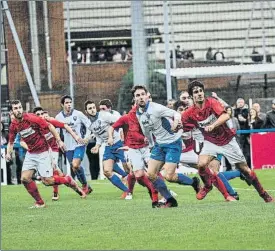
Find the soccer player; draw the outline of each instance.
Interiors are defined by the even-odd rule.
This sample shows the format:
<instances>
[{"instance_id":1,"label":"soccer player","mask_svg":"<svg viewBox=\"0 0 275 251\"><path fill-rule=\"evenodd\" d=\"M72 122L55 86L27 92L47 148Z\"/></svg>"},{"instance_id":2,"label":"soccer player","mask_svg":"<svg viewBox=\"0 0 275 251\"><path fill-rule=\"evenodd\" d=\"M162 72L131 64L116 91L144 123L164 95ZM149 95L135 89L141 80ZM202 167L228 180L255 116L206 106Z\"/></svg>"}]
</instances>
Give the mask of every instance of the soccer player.
<instances>
[{"instance_id":1,"label":"soccer player","mask_svg":"<svg viewBox=\"0 0 275 251\"><path fill-rule=\"evenodd\" d=\"M84 104L84 109L90 120L91 124L89 128L88 128L96 138L96 146L91 149L91 153L98 153L101 145L105 144L105 147L103 157L103 163L104 175L109 179L112 184L124 192L129 193L129 189L125 186L117 175L113 173L113 168L117 161L121 161L122 163L126 163L123 150L118 149L124 145L121 141L119 133L117 132L114 133L114 144L111 146L107 145L108 137L108 129L111 125L117 121L117 116L113 114L106 110L102 110L98 113L94 101L87 100ZM91 135L85 139L88 140L90 139Z\"/></svg>"},{"instance_id":2,"label":"soccer player","mask_svg":"<svg viewBox=\"0 0 275 251\"><path fill-rule=\"evenodd\" d=\"M194 105L187 110L182 116L183 128L191 130L195 127L200 129L204 136L204 145L199 157L198 167L200 175L204 177L206 184L197 195L197 199L203 199L211 189L211 183L215 182L217 176L210 171L207 166L213 158L217 157L217 154L221 154L227 158L232 163L236 164L236 167L243 173L247 180L250 180L252 184L265 202L271 202L275 200L264 190L257 177L255 172L249 169L244 156L234 136L234 134L228 127L225 122L229 119L229 116L222 105L216 99L210 98L206 98L204 92L204 85L201 81L193 80L188 86L188 94L193 97Z\"/></svg>"},{"instance_id":3,"label":"soccer player","mask_svg":"<svg viewBox=\"0 0 275 251\"><path fill-rule=\"evenodd\" d=\"M166 204L161 207L177 207L177 200L172 196L164 182L158 176L161 167L165 168L165 179L170 182L175 182L184 185L192 185L193 181L191 178L180 173L176 173L175 171L179 162L182 148L182 143L181 138L182 130L177 130L180 122L180 116L177 112L162 105L148 101L148 96L146 87L141 85L137 85L132 88L132 94L138 106L136 114L143 133L149 141L151 146L153 146L148 164L148 168L147 173L154 186L166 200ZM152 140L154 136L156 140Z\"/></svg>"},{"instance_id":4,"label":"soccer player","mask_svg":"<svg viewBox=\"0 0 275 251\"><path fill-rule=\"evenodd\" d=\"M13 149L14 140L17 133L19 133L22 139L26 144L28 150L23 163L21 178L23 184L29 193L35 200L35 204L32 208L40 208L45 207L45 203L41 197L35 182L31 179L35 171L37 171L41 177L43 183L48 186L64 184L74 189L79 188L76 182L69 176L61 177L53 175L53 169L51 163L48 144L44 135L44 130L49 129L55 138L61 150L65 151L65 146L56 130L55 130L54 126L34 114L24 113L20 100L15 100L11 102L10 109L15 118L10 125L9 134L9 140L6 157L7 161L11 161L11 156Z\"/></svg>"},{"instance_id":5,"label":"soccer player","mask_svg":"<svg viewBox=\"0 0 275 251\"><path fill-rule=\"evenodd\" d=\"M42 107L36 107L33 109L33 113L38 116L44 119L46 119L47 122L52 124L55 128L62 128L66 129L79 144L83 144L84 142L81 137L76 134L68 125L58 121L53 118L50 117L47 111L44 111ZM62 172L58 167L57 162L58 164L59 148L59 147L56 141L56 140L52 134L47 128L44 132L47 141L51 151L50 151L53 168L54 169L53 174L56 175L61 176L65 176ZM58 187L58 185L53 185L53 193L52 200L56 202L59 198ZM81 194L78 188L76 191L80 196L84 196L83 191Z\"/></svg>"},{"instance_id":6,"label":"soccer player","mask_svg":"<svg viewBox=\"0 0 275 251\"><path fill-rule=\"evenodd\" d=\"M108 144L113 146L113 135L115 130L117 131L121 128L125 128L124 132L125 138L124 144L128 147L128 156L133 169L134 176L134 180L132 180L132 177L128 179L129 189L132 194L135 179L136 179L139 184L146 187L148 189L150 196L152 200L152 207L158 207L158 191L154 187L152 183L149 179L145 172L145 164L149 161L150 151L147 141L141 130L139 123L136 116L136 107L134 102L132 108L129 113L121 117L111 126L109 128Z\"/></svg>"},{"instance_id":7,"label":"soccer player","mask_svg":"<svg viewBox=\"0 0 275 251\"><path fill-rule=\"evenodd\" d=\"M81 165L81 160L82 162L85 152L85 148L86 148L85 144L78 144L72 136L66 130L62 129L64 136L64 142L67 148L66 156L72 167L73 172L75 173L78 179L82 185L82 189L86 194L90 194L93 191L90 185L88 185L84 169ZM83 139L85 138L91 133L87 129L91 124L87 117L80 111L73 109L72 104L72 98L68 95L66 95L61 98L61 105L63 109L59 114L57 114L55 118L60 121L67 124L75 131L77 135L81 135ZM82 130L86 128L86 136L82 136L82 131Z\"/></svg>"}]
</instances>

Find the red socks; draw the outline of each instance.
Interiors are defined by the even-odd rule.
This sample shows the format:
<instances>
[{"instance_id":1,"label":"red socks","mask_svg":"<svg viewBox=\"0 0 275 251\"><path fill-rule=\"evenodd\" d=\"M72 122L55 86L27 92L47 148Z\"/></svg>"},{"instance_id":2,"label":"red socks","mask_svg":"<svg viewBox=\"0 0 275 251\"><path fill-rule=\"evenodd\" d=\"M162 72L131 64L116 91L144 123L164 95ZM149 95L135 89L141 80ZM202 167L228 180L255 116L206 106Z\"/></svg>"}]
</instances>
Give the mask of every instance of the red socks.
<instances>
[{"instance_id":1,"label":"red socks","mask_svg":"<svg viewBox=\"0 0 275 251\"><path fill-rule=\"evenodd\" d=\"M151 194L152 197L151 198L153 202L157 202L158 200L158 192L154 187L152 183L146 175L144 175L142 176L137 178L137 182L141 185L147 187L147 188Z\"/></svg>"},{"instance_id":2,"label":"red socks","mask_svg":"<svg viewBox=\"0 0 275 251\"><path fill-rule=\"evenodd\" d=\"M135 185L136 179L134 175L134 174L129 173L127 177L127 181L128 185L129 193L133 193L133 190Z\"/></svg>"},{"instance_id":3,"label":"red socks","mask_svg":"<svg viewBox=\"0 0 275 251\"><path fill-rule=\"evenodd\" d=\"M68 181L66 177L63 177L54 175L54 177L53 175L54 179L55 185L66 184L68 183Z\"/></svg>"},{"instance_id":4,"label":"red socks","mask_svg":"<svg viewBox=\"0 0 275 251\"><path fill-rule=\"evenodd\" d=\"M257 177L255 172L253 171L251 171L251 173L249 177L252 181L252 184L255 188L259 194L260 195L264 194L265 192L265 191Z\"/></svg>"},{"instance_id":5,"label":"red socks","mask_svg":"<svg viewBox=\"0 0 275 251\"><path fill-rule=\"evenodd\" d=\"M34 181L32 181L28 183L24 182L23 183L23 184L28 192L35 200L37 204L42 204L40 205L44 204L44 202L42 198L41 197L36 184Z\"/></svg>"}]
</instances>

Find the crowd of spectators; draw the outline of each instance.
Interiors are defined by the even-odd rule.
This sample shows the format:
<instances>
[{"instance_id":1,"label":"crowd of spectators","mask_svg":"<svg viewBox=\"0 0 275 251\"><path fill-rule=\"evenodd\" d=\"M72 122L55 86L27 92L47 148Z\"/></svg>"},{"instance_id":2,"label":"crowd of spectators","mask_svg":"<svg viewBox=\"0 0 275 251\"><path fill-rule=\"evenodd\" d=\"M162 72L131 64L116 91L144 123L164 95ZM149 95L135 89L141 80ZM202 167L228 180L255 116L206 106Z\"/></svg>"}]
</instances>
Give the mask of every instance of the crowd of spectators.
<instances>
[{"instance_id":1,"label":"crowd of spectators","mask_svg":"<svg viewBox=\"0 0 275 251\"><path fill-rule=\"evenodd\" d=\"M77 47L77 49L76 50L72 50L72 62L75 64L87 64L99 62L121 62L132 61L132 52L131 48L122 47L120 48L107 48L107 49L102 47L98 49L98 48L94 47L91 49L92 48L87 48L83 50L81 47ZM68 60L69 62L69 57Z\"/></svg>"}]
</instances>

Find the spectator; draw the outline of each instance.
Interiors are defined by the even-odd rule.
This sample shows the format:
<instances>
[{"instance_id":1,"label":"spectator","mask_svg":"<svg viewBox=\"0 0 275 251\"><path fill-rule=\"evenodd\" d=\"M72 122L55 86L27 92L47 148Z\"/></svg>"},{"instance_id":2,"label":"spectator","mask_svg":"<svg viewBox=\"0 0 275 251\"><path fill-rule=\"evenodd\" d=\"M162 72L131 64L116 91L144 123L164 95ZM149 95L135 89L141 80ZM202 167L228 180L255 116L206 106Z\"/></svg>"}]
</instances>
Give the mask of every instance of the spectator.
<instances>
[{"instance_id":1,"label":"spectator","mask_svg":"<svg viewBox=\"0 0 275 251\"><path fill-rule=\"evenodd\" d=\"M86 64L90 64L91 62L91 56L92 56L90 48L87 48L86 51L85 58L85 62Z\"/></svg>"},{"instance_id":2,"label":"spectator","mask_svg":"<svg viewBox=\"0 0 275 251\"><path fill-rule=\"evenodd\" d=\"M166 106L171 109L174 109L174 103L177 101L174 99L170 99L167 101L167 105Z\"/></svg>"},{"instance_id":3,"label":"spectator","mask_svg":"<svg viewBox=\"0 0 275 251\"><path fill-rule=\"evenodd\" d=\"M266 119L263 125L263 128L275 128L275 99L273 99L272 102L272 108L271 110L267 112L266 117Z\"/></svg>"},{"instance_id":4,"label":"spectator","mask_svg":"<svg viewBox=\"0 0 275 251\"><path fill-rule=\"evenodd\" d=\"M89 162L89 168L92 180L97 180L99 175L100 170L99 159L99 153L95 154L91 153L91 149L96 145L96 141L95 138L92 138L89 142L86 148L86 152Z\"/></svg>"},{"instance_id":5,"label":"spectator","mask_svg":"<svg viewBox=\"0 0 275 251\"><path fill-rule=\"evenodd\" d=\"M214 54L213 59L217 61L224 61L225 57L223 52L222 52L218 49L217 48L217 52Z\"/></svg>"},{"instance_id":6,"label":"spectator","mask_svg":"<svg viewBox=\"0 0 275 251\"><path fill-rule=\"evenodd\" d=\"M95 46L94 48L93 46L91 54L91 62L97 62L98 60L98 53Z\"/></svg>"},{"instance_id":7,"label":"spectator","mask_svg":"<svg viewBox=\"0 0 275 251\"><path fill-rule=\"evenodd\" d=\"M240 125L238 120L235 116L234 118L234 112L232 107L230 106L228 106L225 108L227 113L230 117L230 120L228 120L228 124L229 128L233 129L236 133L239 129L240 131ZM238 134L237 133L236 138L239 144L240 139L240 135Z\"/></svg>"},{"instance_id":8,"label":"spectator","mask_svg":"<svg viewBox=\"0 0 275 251\"><path fill-rule=\"evenodd\" d=\"M249 125L250 129L259 129L263 126L264 122L265 121L261 120L259 116L257 111L253 108L251 108L249 112Z\"/></svg>"},{"instance_id":9,"label":"spectator","mask_svg":"<svg viewBox=\"0 0 275 251\"><path fill-rule=\"evenodd\" d=\"M213 60L213 56L212 49L213 48L209 47L206 54L206 60Z\"/></svg>"},{"instance_id":10,"label":"spectator","mask_svg":"<svg viewBox=\"0 0 275 251\"><path fill-rule=\"evenodd\" d=\"M179 99L182 103L183 102L185 109L186 109L191 105L193 104L192 99L190 99L189 93L186 91L182 91L180 94Z\"/></svg>"},{"instance_id":11,"label":"spectator","mask_svg":"<svg viewBox=\"0 0 275 251\"><path fill-rule=\"evenodd\" d=\"M193 50L188 50L186 56L187 59L189 60L189 59L193 60L194 59L194 55L192 51Z\"/></svg>"},{"instance_id":12,"label":"spectator","mask_svg":"<svg viewBox=\"0 0 275 251\"><path fill-rule=\"evenodd\" d=\"M79 63L81 63L83 59L82 57L83 57L81 49L81 47L77 47L77 58L76 62Z\"/></svg>"},{"instance_id":13,"label":"spectator","mask_svg":"<svg viewBox=\"0 0 275 251\"><path fill-rule=\"evenodd\" d=\"M98 55L98 61L101 62L105 62L107 60L106 55L104 48L100 48Z\"/></svg>"},{"instance_id":14,"label":"spectator","mask_svg":"<svg viewBox=\"0 0 275 251\"><path fill-rule=\"evenodd\" d=\"M127 51L127 61L132 61L132 56L133 58L132 52L131 48L130 50L129 48Z\"/></svg>"},{"instance_id":15,"label":"spectator","mask_svg":"<svg viewBox=\"0 0 275 251\"><path fill-rule=\"evenodd\" d=\"M245 103L244 99L243 98L239 98L236 103L236 107L234 111L234 116L237 118L240 125L240 129L242 130L249 129L248 124L248 116L249 110L248 112L248 107ZM242 134L240 137L240 146L243 151L247 143L246 135Z\"/></svg>"},{"instance_id":16,"label":"spectator","mask_svg":"<svg viewBox=\"0 0 275 251\"><path fill-rule=\"evenodd\" d=\"M177 45L176 49L175 50L176 59L182 59L183 58L183 54L181 50L180 49L180 45ZM171 52L170 58L173 58L173 53Z\"/></svg>"},{"instance_id":17,"label":"spectator","mask_svg":"<svg viewBox=\"0 0 275 251\"><path fill-rule=\"evenodd\" d=\"M261 112L261 108L259 104L258 103L254 103L252 106L252 108L256 110L260 119L264 121L265 121L266 117L266 114Z\"/></svg>"},{"instance_id":18,"label":"spectator","mask_svg":"<svg viewBox=\"0 0 275 251\"><path fill-rule=\"evenodd\" d=\"M272 57L269 51L266 51L266 62L268 63L272 63Z\"/></svg>"},{"instance_id":19,"label":"spectator","mask_svg":"<svg viewBox=\"0 0 275 251\"><path fill-rule=\"evenodd\" d=\"M116 49L116 51L114 55L113 56L113 61L116 62L122 62L122 55L119 50L120 49Z\"/></svg>"},{"instance_id":20,"label":"spectator","mask_svg":"<svg viewBox=\"0 0 275 251\"><path fill-rule=\"evenodd\" d=\"M263 61L263 56L259 54L259 52L255 49L257 48L253 47L252 54L251 58L253 62L258 62L256 63L261 62Z\"/></svg>"},{"instance_id":21,"label":"spectator","mask_svg":"<svg viewBox=\"0 0 275 251\"><path fill-rule=\"evenodd\" d=\"M122 47L120 51L121 55L122 62L123 60L124 62L127 61L127 55L126 48L124 47Z\"/></svg>"}]
</instances>

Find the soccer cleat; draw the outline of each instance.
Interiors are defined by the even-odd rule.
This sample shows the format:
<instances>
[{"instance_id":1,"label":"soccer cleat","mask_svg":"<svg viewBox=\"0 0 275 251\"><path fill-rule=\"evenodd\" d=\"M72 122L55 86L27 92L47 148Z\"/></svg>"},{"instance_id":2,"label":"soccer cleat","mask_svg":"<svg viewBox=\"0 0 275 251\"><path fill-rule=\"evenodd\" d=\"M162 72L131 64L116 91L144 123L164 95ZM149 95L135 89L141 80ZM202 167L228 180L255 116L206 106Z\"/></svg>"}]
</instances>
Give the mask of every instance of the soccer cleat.
<instances>
[{"instance_id":1,"label":"soccer cleat","mask_svg":"<svg viewBox=\"0 0 275 251\"><path fill-rule=\"evenodd\" d=\"M131 193L127 193L126 198L125 196L125 200L132 200L132 196L133 197Z\"/></svg>"},{"instance_id":2,"label":"soccer cleat","mask_svg":"<svg viewBox=\"0 0 275 251\"><path fill-rule=\"evenodd\" d=\"M59 199L59 194L55 192L54 192L52 197L52 201L58 201Z\"/></svg>"},{"instance_id":3,"label":"soccer cleat","mask_svg":"<svg viewBox=\"0 0 275 251\"><path fill-rule=\"evenodd\" d=\"M193 182L192 186L196 193L197 194L198 194L201 188L200 183L200 179L197 177L193 177Z\"/></svg>"},{"instance_id":4,"label":"soccer cleat","mask_svg":"<svg viewBox=\"0 0 275 251\"><path fill-rule=\"evenodd\" d=\"M211 191L213 187L212 186L208 188L204 186L205 187L201 188L199 192L197 193L196 198L199 200L201 200L205 198L207 194Z\"/></svg>"},{"instance_id":5,"label":"soccer cleat","mask_svg":"<svg viewBox=\"0 0 275 251\"><path fill-rule=\"evenodd\" d=\"M231 195L233 197L237 200L239 200L239 196L237 192L235 194Z\"/></svg>"},{"instance_id":6,"label":"soccer cleat","mask_svg":"<svg viewBox=\"0 0 275 251\"><path fill-rule=\"evenodd\" d=\"M28 208L32 209L37 208L42 208L46 207L45 203L42 204L36 203L32 206Z\"/></svg>"},{"instance_id":7,"label":"soccer cleat","mask_svg":"<svg viewBox=\"0 0 275 251\"><path fill-rule=\"evenodd\" d=\"M160 205L161 204L165 204L166 203L166 199L164 197L162 198L158 201Z\"/></svg>"},{"instance_id":8,"label":"soccer cleat","mask_svg":"<svg viewBox=\"0 0 275 251\"><path fill-rule=\"evenodd\" d=\"M83 185L82 188L83 192L87 195L93 192L93 190L90 185L86 184L87 185Z\"/></svg>"},{"instance_id":9,"label":"soccer cleat","mask_svg":"<svg viewBox=\"0 0 275 251\"><path fill-rule=\"evenodd\" d=\"M165 204L160 206L160 208L164 208L177 207L178 205L177 200L174 198L172 197L168 199L167 200Z\"/></svg>"},{"instance_id":10,"label":"soccer cleat","mask_svg":"<svg viewBox=\"0 0 275 251\"><path fill-rule=\"evenodd\" d=\"M127 197L127 192L123 192L121 196L121 199L125 199L126 195Z\"/></svg>"},{"instance_id":11,"label":"soccer cleat","mask_svg":"<svg viewBox=\"0 0 275 251\"><path fill-rule=\"evenodd\" d=\"M237 201L234 197L229 195L229 196L226 197L226 201L229 202Z\"/></svg>"},{"instance_id":12,"label":"soccer cleat","mask_svg":"<svg viewBox=\"0 0 275 251\"><path fill-rule=\"evenodd\" d=\"M75 192L81 196L81 198L86 198L86 194L78 185L75 180L74 181L72 177L67 175L68 176L65 176L67 180L68 183L64 184L74 190Z\"/></svg>"},{"instance_id":13,"label":"soccer cleat","mask_svg":"<svg viewBox=\"0 0 275 251\"><path fill-rule=\"evenodd\" d=\"M160 204L160 203L156 201L157 202L152 202L152 208L158 208L162 205L163 205L165 204Z\"/></svg>"},{"instance_id":14,"label":"soccer cleat","mask_svg":"<svg viewBox=\"0 0 275 251\"><path fill-rule=\"evenodd\" d=\"M274 198L271 196L265 191L261 196L264 200L266 203L274 202Z\"/></svg>"}]
</instances>

